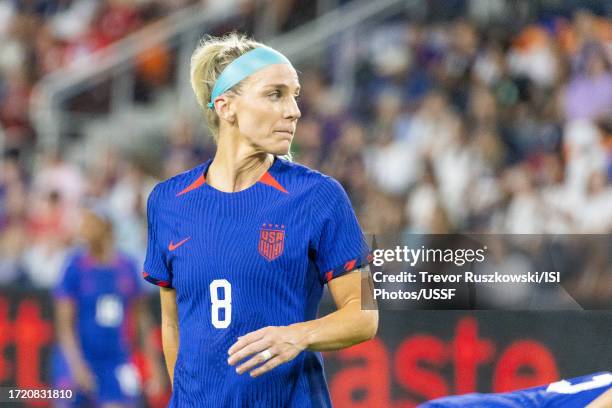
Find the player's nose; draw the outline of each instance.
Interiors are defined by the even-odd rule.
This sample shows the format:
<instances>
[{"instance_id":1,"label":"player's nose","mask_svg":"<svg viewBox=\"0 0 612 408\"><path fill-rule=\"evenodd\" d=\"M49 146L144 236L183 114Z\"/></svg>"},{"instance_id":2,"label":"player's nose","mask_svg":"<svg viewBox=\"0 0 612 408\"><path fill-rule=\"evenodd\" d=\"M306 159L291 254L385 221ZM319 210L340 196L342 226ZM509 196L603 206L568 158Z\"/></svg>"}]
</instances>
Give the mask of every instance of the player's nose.
<instances>
[{"instance_id":1,"label":"player's nose","mask_svg":"<svg viewBox=\"0 0 612 408\"><path fill-rule=\"evenodd\" d=\"M294 98L290 98L290 100L287 104L285 110L285 118L293 120L298 120L301 116L301 112L298 106L297 102Z\"/></svg>"}]
</instances>

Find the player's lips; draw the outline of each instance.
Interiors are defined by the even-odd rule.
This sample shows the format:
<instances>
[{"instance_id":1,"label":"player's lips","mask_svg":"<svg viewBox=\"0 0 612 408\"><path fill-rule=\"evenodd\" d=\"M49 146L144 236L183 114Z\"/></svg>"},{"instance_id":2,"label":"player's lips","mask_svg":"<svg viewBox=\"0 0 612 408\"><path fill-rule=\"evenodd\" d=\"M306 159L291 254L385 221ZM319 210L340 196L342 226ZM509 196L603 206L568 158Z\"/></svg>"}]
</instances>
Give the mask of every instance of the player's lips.
<instances>
[{"instance_id":1,"label":"player's lips","mask_svg":"<svg viewBox=\"0 0 612 408\"><path fill-rule=\"evenodd\" d=\"M289 138L293 138L294 132L291 130L277 130L273 132L275 133L286 136Z\"/></svg>"}]
</instances>

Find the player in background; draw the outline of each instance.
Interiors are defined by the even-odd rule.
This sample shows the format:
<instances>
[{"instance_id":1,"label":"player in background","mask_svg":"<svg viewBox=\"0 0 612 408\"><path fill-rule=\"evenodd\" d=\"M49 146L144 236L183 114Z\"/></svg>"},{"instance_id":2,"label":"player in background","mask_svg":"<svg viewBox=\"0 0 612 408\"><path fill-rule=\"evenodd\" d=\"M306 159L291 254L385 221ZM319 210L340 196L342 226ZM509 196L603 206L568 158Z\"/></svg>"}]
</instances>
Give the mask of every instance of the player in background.
<instances>
[{"instance_id":1,"label":"player in background","mask_svg":"<svg viewBox=\"0 0 612 408\"><path fill-rule=\"evenodd\" d=\"M155 187L148 200L149 240L143 275L150 282L161 286L163 348L173 387L170 407L331 407L320 351L341 349L372 338L377 330L378 314L377 310L362 310L361 288L362 270L368 267L369 251L348 197L338 182L327 176L281 158L287 155L301 114L297 104L300 86L296 71L286 57L275 50L236 34L221 38L208 38L195 50L191 60L191 83L217 145L214 158ZM320 319L317 315L318 305L326 283L338 309Z\"/></svg>"},{"instance_id":2,"label":"player in background","mask_svg":"<svg viewBox=\"0 0 612 408\"><path fill-rule=\"evenodd\" d=\"M79 233L86 247L78 250L69 258L62 279L54 291L56 318L56 330L59 349L53 356L53 369L56 386L73 389L77 395L74 405L113 408L138 406L142 395L139 376L130 360L130 343L126 328L131 313L135 313L135 318L144 342L144 350L151 373L148 392L159 393L163 385L163 370L153 343L145 333L150 333L152 319L147 310L147 306L139 288L139 274L132 260L115 249L112 224L109 214L101 206L83 210Z\"/></svg>"},{"instance_id":3,"label":"player in background","mask_svg":"<svg viewBox=\"0 0 612 408\"><path fill-rule=\"evenodd\" d=\"M419 405L419 408L457 408L461 407L480 408L514 408L518 407L525 408L608 408L612 407L612 373L603 372L565 380L561 380L547 385L509 392L494 394L481 394L475 393L441 398Z\"/></svg>"}]
</instances>

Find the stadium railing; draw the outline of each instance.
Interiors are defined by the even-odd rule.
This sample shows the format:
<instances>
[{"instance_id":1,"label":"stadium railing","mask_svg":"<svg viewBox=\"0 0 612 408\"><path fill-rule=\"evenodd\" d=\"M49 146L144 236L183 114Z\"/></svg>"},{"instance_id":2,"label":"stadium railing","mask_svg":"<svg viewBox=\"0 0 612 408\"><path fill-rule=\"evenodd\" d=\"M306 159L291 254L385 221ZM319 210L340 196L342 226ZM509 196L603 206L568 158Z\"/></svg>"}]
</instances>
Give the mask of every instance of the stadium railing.
<instances>
[{"instance_id":1,"label":"stadium railing","mask_svg":"<svg viewBox=\"0 0 612 408\"><path fill-rule=\"evenodd\" d=\"M30 115L38 135L39 146L43 149L56 149L62 147L62 140L68 132L74 133L93 117L69 111L69 102L81 93L91 89L105 81L110 82L109 103L111 116L125 113L133 103L134 67L137 56L162 43L175 48L177 57L177 79L174 88L177 109L182 113L199 114L189 84L189 59L198 39L215 24L228 20L237 15L237 10L222 8L209 11L198 4L182 10L136 32L104 49L89 56L86 61L58 70L44 77L36 86L32 100ZM345 35L350 37L363 22L373 23L408 7L419 0L354 0L327 12L338 1L332 0L319 0L318 11L324 14L290 32L265 40L271 45L284 52L297 65L307 62L326 49L332 39ZM354 85L346 82L343 87L349 89ZM351 75L340 75L344 78L351 78Z\"/></svg>"}]
</instances>

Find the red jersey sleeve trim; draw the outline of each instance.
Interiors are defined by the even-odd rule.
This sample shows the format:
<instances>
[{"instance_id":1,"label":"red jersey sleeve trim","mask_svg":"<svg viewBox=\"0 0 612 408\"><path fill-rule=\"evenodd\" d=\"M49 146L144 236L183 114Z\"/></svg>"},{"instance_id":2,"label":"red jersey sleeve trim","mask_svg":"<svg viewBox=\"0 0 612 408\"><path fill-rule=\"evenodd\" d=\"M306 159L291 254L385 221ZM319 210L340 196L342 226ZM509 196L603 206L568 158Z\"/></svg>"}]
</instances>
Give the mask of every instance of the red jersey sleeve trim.
<instances>
[{"instance_id":1,"label":"red jersey sleeve trim","mask_svg":"<svg viewBox=\"0 0 612 408\"><path fill-rule=\"evenodd\" d=\"M161 287L165 287L172 288L170 282L158 279L155 278L151 276L146 272L143 271L142 274L143 278L149 282L153 284Z\"/></svg>"}]
</instances>

